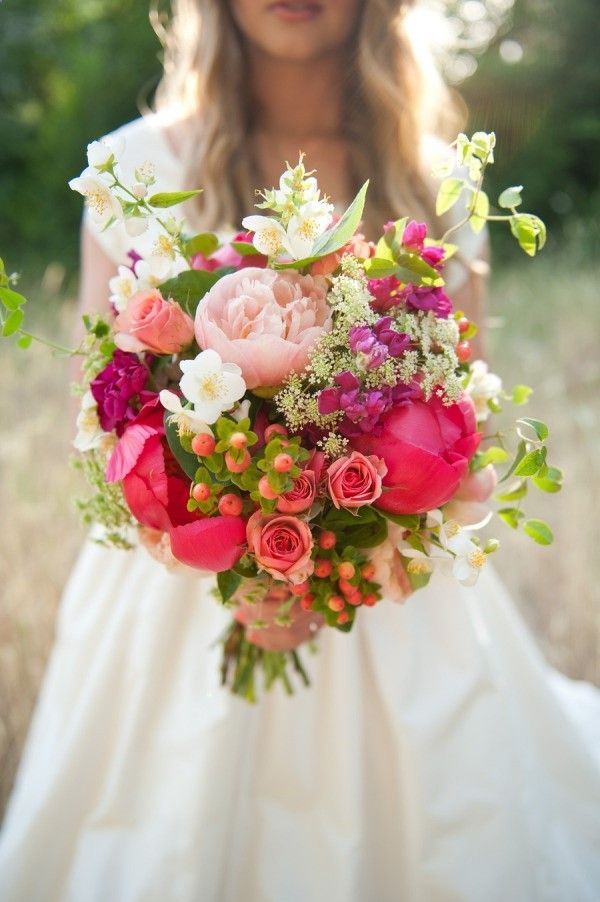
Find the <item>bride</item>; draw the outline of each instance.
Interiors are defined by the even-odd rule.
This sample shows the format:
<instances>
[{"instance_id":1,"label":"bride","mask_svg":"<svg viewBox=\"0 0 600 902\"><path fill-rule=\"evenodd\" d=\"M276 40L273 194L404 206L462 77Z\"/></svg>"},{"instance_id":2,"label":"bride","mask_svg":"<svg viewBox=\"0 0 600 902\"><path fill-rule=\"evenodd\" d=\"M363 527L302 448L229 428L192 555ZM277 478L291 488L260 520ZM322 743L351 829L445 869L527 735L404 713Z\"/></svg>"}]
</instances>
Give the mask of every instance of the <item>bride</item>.
<instances>
[{"instance_id":1,"label":"bride","mask_svg":"<svg viewBox=\"0 0 600 902\"><path fill-rule=\"evenodd\" d=\"M600 783L588 738L576 721L577 688L564 680L559 699L555 677L540 656L493 572L485 572L474 590L436 578L402 607L385 601L359 619L350 636L324 629L310 664L313 686L289 698L276 689L251 706L219 687L217 638L229 616L210 597L211 581L191 572L169 573L143 550L127 553L87 543L75 568L60 611L55 645L7 817L0 854L0 895L5 902L197 902L367 902L451 902L592 902L600 897ZM194 227L234 226L254 202L250 186L275 184L284 161L304 150L325 191L342 203L369 174L372 178L365 231L402 212L432 220L432 188L426 177L429 149L451 107L448 95L404 27L410 0L176 0L166 41L165 74L158 94L159 112L139 119L116 132L126 141L121 161L128 171L148 159L157 164L158 190L173 190L185 182L206 188L199 208L188 215ZM81 297L84 309L106 306L107 283L132 249L147 254L156 236L129 237L116 229L99 233L88 221L83 228ZM479 239L463 231L450 285L456 304L477 321L481 282L476 261L486 252Z\"/></svg>"}]
</instances>

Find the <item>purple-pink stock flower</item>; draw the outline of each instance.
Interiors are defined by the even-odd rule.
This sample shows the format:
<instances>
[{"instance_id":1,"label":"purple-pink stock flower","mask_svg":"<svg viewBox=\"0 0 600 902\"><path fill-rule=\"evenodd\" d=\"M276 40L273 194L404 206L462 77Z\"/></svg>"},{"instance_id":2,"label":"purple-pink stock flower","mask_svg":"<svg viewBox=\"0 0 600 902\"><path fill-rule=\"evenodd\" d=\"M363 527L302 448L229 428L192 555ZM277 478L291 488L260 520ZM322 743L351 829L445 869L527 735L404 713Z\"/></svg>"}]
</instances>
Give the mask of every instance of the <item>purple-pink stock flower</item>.
<instances>
[{"instance_id":1,"label":"purple-pink stock flower","mask_svg":"<svg viewBox=\"0 0 600 902\"><path fill-rule=\"evenodd\" d=\"M401 284L397 277L393 275L378 279L370 279L368 282L368 288L372 297L371 306L373 310L383 313L404 302Z\"/></svg>"},{"instance_id":2,"label":"purple-pink stock flower","mask_svg":"<svg viewBox=\"0 0 600 902\"><path fill-rule=\"evenodd\" d=\"M447 319L452 310L452 303L449 297L441 287L422 286L414 286L409 283L404 290L404 296L407 307L414 310L433 311L440 318Z\"/></svg>"},{"instance_id":3,"label":"purple-pink stock flower","mask_svg":"<svg viewBox=\"0 0 600 902\"><path fill-rule=\"evenodd\" d=\"M116 349L112 360L92 381L90 387L93 396L98 406L98 415L102 429L108 432L115 430L119 437L123 432L127 423L137 414L137 409L131 405L132 400L142 392L148 377L148 370L135 354Z\"/></svg>"},{"instance_id":4,"label":"purple-pink stock flower","mask_svg":"<svg viewBox=\"0 0 600 902\"><path fill-rule=\"evenodd\" d=\"M402 240L402 245L406 248L414 251L420 254L424 246L424 241L427 235L427 224L421 223L411 220L407 224L404 230Z\"/></svg>"}]
</instances>

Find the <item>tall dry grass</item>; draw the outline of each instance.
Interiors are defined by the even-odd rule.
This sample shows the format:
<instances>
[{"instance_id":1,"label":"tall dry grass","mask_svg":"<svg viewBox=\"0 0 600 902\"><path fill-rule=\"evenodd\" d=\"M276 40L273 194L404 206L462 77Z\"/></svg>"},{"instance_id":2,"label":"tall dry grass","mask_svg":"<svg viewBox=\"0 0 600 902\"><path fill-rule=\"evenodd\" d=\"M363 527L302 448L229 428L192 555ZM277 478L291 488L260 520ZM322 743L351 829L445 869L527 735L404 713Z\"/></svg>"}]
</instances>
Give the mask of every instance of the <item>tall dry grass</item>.
<instances>
[{"instance_id":1,"label":"tall dry grass","mask_svg":"<svg viewBox=\"0 0 600 902\"><path fill-rule=\"evenodd\" d=\"M527 412L551 423L551 460L566 471L566 486L559 496L546 497L538 493L530 511L552 521L557 541L552 549L542 548L498 525L504 548L495 561L550 661L567 674L600 683L600 561L594 529L600 492L600 458L597 439L600 429L600 360L597 349L600 332L600 306L597 302L597 271L573 261L573 252L543 256L533 264L515 254L515 263L494 275L491 300L491 318L505 318L507 326L492 330L490 344L494 369L503 374L506 384L527 381L537 389ZM2 403L0 461L3 476L0 491L0 774L0 804L9 792L52 641L54 621L62 587L82 537L72 502L78 478L69 468L68 363L36 348L25 354L4 344L1 349L0 378ZM41 328L46 328L58 339L68 341L74 318L73 300L38 291L35 314ZM519 322L518 330L509 324Z\"/></svg>"}]
</instances>

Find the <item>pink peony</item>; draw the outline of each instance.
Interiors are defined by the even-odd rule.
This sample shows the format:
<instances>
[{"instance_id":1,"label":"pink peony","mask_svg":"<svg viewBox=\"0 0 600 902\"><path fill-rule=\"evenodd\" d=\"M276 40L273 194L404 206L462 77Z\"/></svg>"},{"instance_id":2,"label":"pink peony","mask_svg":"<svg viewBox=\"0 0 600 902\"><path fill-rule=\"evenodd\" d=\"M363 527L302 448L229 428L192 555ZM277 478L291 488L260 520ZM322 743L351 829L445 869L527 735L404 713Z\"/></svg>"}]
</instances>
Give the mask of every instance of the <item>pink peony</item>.
<instances>
[{"instance_id":1,"label":"pink peony","mask_svg":"<svg viewBox=\"0 0 600 902\"><path fill-rule=\"evenodd\" d=\"M280 386L291 371L301 372L306 366L310 350L323 332L331 327L330 311L326 301L327 293L326 279L319 277L303 276L294 271L276 272L272 270L252 267L225 276L215 284L198 306L195 327L197 341L202 349L212 348L221 355L222 359L240 366L243 377L249 389Z\"/></svg>"},{"instance_id":2,"label":"pink peony","mask_svg":"<svg viewBox=\"0 0 600 902\"><path fill-rule=\"evenodd\" d=\"M131 298L125 310L116 317L115 324L116 333L115 342L120 350L136 352L147 350L159 354L169 354L178 353L191 344L194 337L193 321L178 304L171 300L165 300L157 289L138 292Z\"/></svg>"},{"instance_id":3,"label":"pink peony","mask_svg":"<svg viewBox=\"0 0 600 902\"><path fill-rule=\"evenodd\" d=\"M277 508L281 513L294 514L302 512L310 508L314 500L316 492L316 484L315 475L312 470L303 470L300 474L294 481L293 488L280 496L277 501Z\"/></svg>"},{"instance_id":4,"label":"pink peony","mask_svg":"<svg viewBox=\"0 0 600 902\"><path fill-rule=\"evenodd\" d=\"M266 516L260 511L256 511L249 519L246 528L246 534L249 552L254 554L258 565L275 579L297 584L304 582L313 573L314 563L311 559L313 540L310 529L304 521L292 516L275 514Z\"/></svg>"},{"instance_id":5,"label":"pink peony","mask_svg":"<svg viewBox=\"0 0 600 902\"><path fill-rule=\"evenodd\" d=\"M330 465L327 471L328 492L336 508L357 508L367 504L371 504L379 498L382 492L382 479L387 471L386 464L377 456L364 456L361 452L354 451L349 455L340 458Z\"/></svg>"},{"instance_id":6,"label":"pink peony","mask_svg":"<svg viewBox=\"0 0 600 902\"><path fill-rule=\"evenodd\" d=\"M481 434L477 432L474 407L470 399L464 395L458 403L445 406L441 399L435 396L426 401L422 399L391 409L381 417L377 434L362 435L352 440L352 445L365 453L375 453L383 457L389 471L382 482L387 489L377 501L376 506L395 514L407 514L420 513L439 507L452 497L468 468L469 461L479 445Z\"/></svg>"}]
</instances>

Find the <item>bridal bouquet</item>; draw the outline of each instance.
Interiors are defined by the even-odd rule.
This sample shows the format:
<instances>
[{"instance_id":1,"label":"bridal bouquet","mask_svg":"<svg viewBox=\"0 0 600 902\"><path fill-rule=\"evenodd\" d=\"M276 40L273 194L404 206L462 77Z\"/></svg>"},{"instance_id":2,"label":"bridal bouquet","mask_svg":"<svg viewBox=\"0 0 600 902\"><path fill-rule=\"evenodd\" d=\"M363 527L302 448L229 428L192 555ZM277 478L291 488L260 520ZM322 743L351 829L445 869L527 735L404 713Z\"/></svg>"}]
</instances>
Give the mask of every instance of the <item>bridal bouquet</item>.
<instances>
[{"instance_id":1,"label":"bridal bouquet","mask_svg":"<svg viewBox=\"0 0 600 902\"><path fill-rule=\"evenodd\" d=\"M472 586L498 542L479 538L476 531L492 514L483 502L494 488L493 466L506 465L501 480L514 480L498 498L500 517L544 544L553 539L547 524L524 516L521 505L530 483L547 492L560 488L561 471L546 464L546 425L529 417L516 421L517 442L488 428L488 418L499 412L502 398L523 404L530 390L520 385L509 396L483 362L470 360L475 325L454 309L444 289L443 268L456 249L447 238L467 220L478 231L490 220L505 219L524 250L532 256L545 242L544 225L535 216L518 212L521 188L508 188L498 200L505 213L492 215L482 184L485 169L493 160L494 134L460 135L453 148L464 178L442 170L438 214L463 201L465 216L439 241L430 239L425 225L405 218L385 224L378 243L368 242L359 232L367 184L340 218L302 162L286 168L277 189L262 192L261 213L245 217L242 231L223 243L215 234L185 235L183 224L164 212L198 192L152 193L153 167L141 160L133 182L125 184L116 146L97 141L88 148L89 169L69 184L85 196L91 215L103 226L138 235L153 221L160 229L152 254L145 260L135 254L110 282L111 314L84 318L87 332L81 347L84 377L75 445L94 495L82 505L86 521L104 526L104 540L128 548L134 535L166 567L186 566L215 575L220 602L233 607L232 623L223 639L223 681L244 698L255 698L255 668L262 668L267 687L280 678L291 691L290 668L308 681L296 647L298 624L349 631L362 608L375 606L382 597L403 600L439 569ZM32 338L22 329L22 300L3 273L4 330L26 345ZM281 633L275 651L260 636L266 626Z\"/></svg>"}]
</instances>

